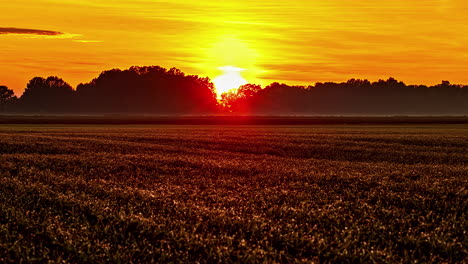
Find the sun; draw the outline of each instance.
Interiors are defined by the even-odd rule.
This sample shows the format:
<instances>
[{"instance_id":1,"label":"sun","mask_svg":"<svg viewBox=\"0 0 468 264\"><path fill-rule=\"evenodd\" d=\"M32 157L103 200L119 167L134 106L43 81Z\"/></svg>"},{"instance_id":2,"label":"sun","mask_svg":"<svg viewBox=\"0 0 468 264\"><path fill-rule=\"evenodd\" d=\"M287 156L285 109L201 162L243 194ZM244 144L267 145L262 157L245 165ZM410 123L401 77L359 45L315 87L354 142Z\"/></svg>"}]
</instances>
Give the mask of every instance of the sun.
<instances>
[{"instance_id":1,"label":"sun","mask_svg":"<svg viewBox=\"0 0 468 264\"><path fill-rule=\"evenodd\" d=\"M218 98L220 98L222 94L231 90L236 89L240 86L248 83L240 74L244 69L232 66L225 66L217 68L223 72L223 74L218 76L219 77L214 78L213 82L215 86Z\"/></svg>"}]
</instances>

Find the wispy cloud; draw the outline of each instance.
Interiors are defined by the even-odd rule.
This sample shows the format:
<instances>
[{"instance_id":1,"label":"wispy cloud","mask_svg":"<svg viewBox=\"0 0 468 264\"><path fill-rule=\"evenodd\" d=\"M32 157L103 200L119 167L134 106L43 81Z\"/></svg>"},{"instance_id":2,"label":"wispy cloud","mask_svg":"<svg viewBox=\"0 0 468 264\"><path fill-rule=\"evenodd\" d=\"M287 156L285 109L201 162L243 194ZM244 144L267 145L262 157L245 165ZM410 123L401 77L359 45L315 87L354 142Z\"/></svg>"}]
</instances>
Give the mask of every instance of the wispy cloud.
<instances>
[{"instance_id":1,"label":"wispy cloud","mask_svg":"<svg viewBox=\"0 0 468 264\"><path fill-rule=\"evenodd\" d=\"M55 36L64 35L64 33L56 31L49 30L33 29L18 28L10 27L0 27L0 34L23 34L32 35L51 36Z\"/></svg>"},{"instance_id":2,"label":"wispy cloud","mask_svg":"<svg viewBox=\"0 0 468 264\"><path fill-rule=\"evenodd\" d=\"M55 39L71 39L74 41L75 39L83 37L83 35L79 34L65 33L63 33L59 35L36 35L32 34L28 35L25 35L25 38L32 38L32 39L36 38Z\"/></svg>"},{"instance_id":3,"label":"wispy cloud","mask_svg":"<svg viewBox=\"0 0 468 264\"><path fill-rule=\"evenodd\" d=\"M49 30L33 29L20 28L8 27L0 27L0 35L12 34L13 35L24 35L25 38L30 38L35 39L33 38L60 39L70 39L75 42L84 43L99 43L104 41L98 40L83 39L83 34L75 34L63 32Z\"/></svg>"},{"instance_id":4,"label":"wispy cloud","mask_svg":"<svg viewBox=\"0 0 468 264\"><path fill-rule=\"evenodd\" d=\"M85 43L100 43L104 41L99 40L88 40L76 39L78 40L73 40L74 42Z\"/></svg>"}]
</instances>

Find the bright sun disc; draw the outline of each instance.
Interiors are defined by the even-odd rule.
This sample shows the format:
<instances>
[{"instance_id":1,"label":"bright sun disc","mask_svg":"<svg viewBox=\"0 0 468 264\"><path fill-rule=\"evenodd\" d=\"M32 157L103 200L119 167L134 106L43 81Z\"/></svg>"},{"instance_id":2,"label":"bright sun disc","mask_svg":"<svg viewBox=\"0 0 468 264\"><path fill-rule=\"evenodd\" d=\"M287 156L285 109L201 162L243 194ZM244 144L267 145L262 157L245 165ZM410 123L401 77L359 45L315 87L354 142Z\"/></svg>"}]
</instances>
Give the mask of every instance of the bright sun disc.
<instances>
[{"instance_id":1,"label":"bright sun disc","mask_svg":"<svg viewBox=\"0 0 468 264\"><path fill-rule=\"evenodd\" d=\"M213 80L213 82L215 86L218 97L222 94L231 90L239 88L239 86L249 83L241 76L240 72L244 70L244 69L231 66L224 66L217 69L221 69L224 73Z\"/></svg>"}]
</instances>

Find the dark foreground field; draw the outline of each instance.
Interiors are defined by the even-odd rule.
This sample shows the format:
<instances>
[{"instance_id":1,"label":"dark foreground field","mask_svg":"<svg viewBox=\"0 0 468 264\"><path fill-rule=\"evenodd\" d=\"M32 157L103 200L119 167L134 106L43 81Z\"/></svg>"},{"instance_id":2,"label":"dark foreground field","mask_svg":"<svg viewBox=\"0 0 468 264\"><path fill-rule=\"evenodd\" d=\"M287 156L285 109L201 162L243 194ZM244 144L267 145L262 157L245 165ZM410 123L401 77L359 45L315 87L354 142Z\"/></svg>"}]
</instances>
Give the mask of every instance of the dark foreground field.
<instances>
[{"instance_id":1,"label":"dark foreground field","mask_svg":"<svg viewBox=\"0 0 468 264\"><path fill-rule=\"evenodd\" d=\"M45 262L130 263L165 262L227 262L248 263L271 262L285 263L298 262L369 262L388 263L413 262L468 262L468 125L302 126L116 126L1 125L0 133L0 263Z\"/></svg>"}]
</instances>

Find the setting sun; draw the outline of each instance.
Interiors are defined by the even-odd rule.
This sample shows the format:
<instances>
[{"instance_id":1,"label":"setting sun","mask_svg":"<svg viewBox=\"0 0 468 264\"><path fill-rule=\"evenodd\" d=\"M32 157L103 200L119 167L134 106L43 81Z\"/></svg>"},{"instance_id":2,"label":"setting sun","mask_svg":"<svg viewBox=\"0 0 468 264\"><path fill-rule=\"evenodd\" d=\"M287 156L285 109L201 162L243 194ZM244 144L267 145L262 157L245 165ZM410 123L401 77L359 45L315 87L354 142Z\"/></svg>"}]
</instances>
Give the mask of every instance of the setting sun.
<instances>
[{"instance_id":1,"label":"setting sun","mask_svg":"<svg viewBox=\"0 0 468 264\"><path fill-rule=\"evenodd\" d=\"M216 88L217 96L219 97L224 93L229 91L233 89L237 89L240 86L248 83L240 74L244 69L231 66L225 66L223 67L219 67L218 69L224 72L223 73L223 74L217 77L213 80L213 82Z\"/></svg>"}]
</instances>

